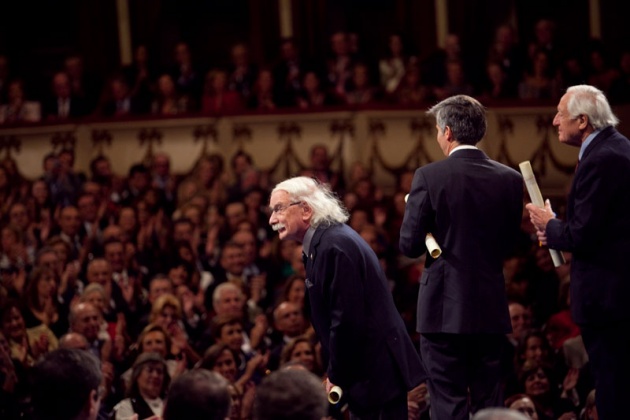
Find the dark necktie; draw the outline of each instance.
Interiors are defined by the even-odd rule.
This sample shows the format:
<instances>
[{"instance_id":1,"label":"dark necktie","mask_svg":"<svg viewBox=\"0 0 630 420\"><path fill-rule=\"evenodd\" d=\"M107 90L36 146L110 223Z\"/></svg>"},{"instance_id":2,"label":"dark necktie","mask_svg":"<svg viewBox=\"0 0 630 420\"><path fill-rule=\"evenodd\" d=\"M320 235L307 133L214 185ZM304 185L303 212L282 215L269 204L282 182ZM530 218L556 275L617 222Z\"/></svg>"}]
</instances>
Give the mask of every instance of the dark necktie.
<instances>
[{"instance_id":1,"label":"dark necktie","mask_svg":"<svg viewBox=\"0 0 630 420\"><path fill-rule=\"evenodd\" d=\"M305 267L307 263L307 256L303 251L302 254L302 260Z\"/></svg>"}]
</instances>

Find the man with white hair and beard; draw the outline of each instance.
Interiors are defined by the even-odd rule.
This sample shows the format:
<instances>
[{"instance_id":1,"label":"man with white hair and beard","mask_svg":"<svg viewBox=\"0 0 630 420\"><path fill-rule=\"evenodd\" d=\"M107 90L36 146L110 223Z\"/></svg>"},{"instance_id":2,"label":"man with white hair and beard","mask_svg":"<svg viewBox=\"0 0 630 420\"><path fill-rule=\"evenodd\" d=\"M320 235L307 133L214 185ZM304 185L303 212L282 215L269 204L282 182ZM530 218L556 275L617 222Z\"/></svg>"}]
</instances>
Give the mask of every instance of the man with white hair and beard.
<instances>
[{"instance_id":1,"label":"man with white hair and beard","mask_svg":"<svg viewBox=\"0 0 630 420\"><path fill-rule=\"evenodd\" d=\"M306 282L311 310L312 323L321 342L327 364L326 392L336 385L342 389L353 419L407 418L407 392L426 378L420 360L396 308L385 277L374 252L362 238L346 224L349 214L327 186L307 177L297 177L283 181L272 190L270 201L270 224L282 240L292 239L302 243L307 277Z\"/></svg>"}]
</instances>

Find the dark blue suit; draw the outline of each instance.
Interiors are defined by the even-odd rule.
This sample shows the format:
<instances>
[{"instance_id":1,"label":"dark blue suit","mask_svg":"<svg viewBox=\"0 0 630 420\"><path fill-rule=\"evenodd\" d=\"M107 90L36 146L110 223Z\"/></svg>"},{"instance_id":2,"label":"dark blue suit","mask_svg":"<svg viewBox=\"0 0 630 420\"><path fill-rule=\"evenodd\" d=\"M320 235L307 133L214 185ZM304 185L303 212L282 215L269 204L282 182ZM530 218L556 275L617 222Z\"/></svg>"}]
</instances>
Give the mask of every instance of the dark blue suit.
<instances>
[{"instance_id":1,"label":"dark blue suit","mask_svg":"<svg viewBox=\"0 0 630 420\"><path fill-rule=\"evenodd\" d=\"M523 184L521 175L514 170L491 160L484 152L474 149L455 150L447 159L421 167L415 173L401 229L400 249L408 257L417 257L426 252L425 235L431 232L442 248L442 254L438 259L427 258L419 289L417 330L421 335L421 356L428 374L433 419L468 419L467 391L470 387L472 411L502 403L499 387L500 377L499 361L505 334L511 331L503 273L503 260L515 245L520 229L523 201Z\"/></svg>"},{"instance_id":2,"label":"dark blue suit","mask_svg":"<svg viewBox=\"0 0 630 420\"><path fill-rule=\"evenodd\" d=\"M584 152L575 174L568 200L566 220L553 219L547 224L546 233L549 247L572 252L571 269L571 307L573 319L580 326L596 381L598 413L601 419L616 418L627 405L626 401L630 392L630 303L630 141L610 126L598 134Z\"/></svg>"},{"instance_id":3,"label":"dark blue suit","mask_svg":"<svg viewBox=\"0 0 630 420\"><path fill-rule=\"evenodd\" d=\"M426 379L418 354L395 307L387 282L376 255L368 245L355 231L345 224L336 224L329 227L318 227L311 241L306 264L307 278L306 282L310 304L312 322L329 360L327 371L330 381L342 388L352 412L361 416L380 412L387 403L394 401L402 402L406 413L406 395L409 390Z\"/></svg>"}]
</instances>

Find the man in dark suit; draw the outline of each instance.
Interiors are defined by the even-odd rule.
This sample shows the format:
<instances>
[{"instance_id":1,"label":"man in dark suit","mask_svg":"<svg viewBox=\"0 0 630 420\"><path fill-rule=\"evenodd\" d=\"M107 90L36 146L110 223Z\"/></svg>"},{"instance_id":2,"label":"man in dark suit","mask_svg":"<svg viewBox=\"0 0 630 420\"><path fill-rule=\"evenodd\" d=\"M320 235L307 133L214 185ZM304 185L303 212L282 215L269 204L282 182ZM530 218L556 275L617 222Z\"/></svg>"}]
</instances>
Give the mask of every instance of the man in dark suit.
<instances>
[{"instance_id":1,"label":"man in dark suit","mask_svg":"<svg viewBox=\"0 0 630 420\"><path fill-rule=\"evenodd\" d=\"M565 221L557 220L548 203L543 210L531 204L527 205L532 223L537 227L539 240L555 249L572 252L570 293L573 320L579 325L596 381L596 405L600 419L613 419L627 411L627 397L630 393L630 317L628 309L630 298L630 199L630 141L613 128L619 123L602 92L592 86L578 85L569 88L560 101L553 125L558 127L559 142L580 148L578 164L569 195Z\"/></svg>"},{"instance_id":2,"label":"man in dark suit","mask_svg":"<svg viewBox=\"0 0 630 420\"><path fill-rule=\"evenodd\" d=\"M407 203L400 236L400 250L413 259L426 252L425 235L431 232L443 250L437 259L428 258L420 282L416 330L421 334L420 354L429 377L432 419L469 419L469 411L475 412L485 407L502 406L500 361L506 333L512 332L502 270L504 259L516 242L522 214L523 183L519 172L491 160L475 146L485 135L487 123L483 106L471 97L460 95L448 98L431 108L428 113L436 117L437 141L447 159L421 167L415 173Z\"/></svg>"},{"instance_id":3,"label":"man in dark suit","mask_svg":"<svg viewBox=\"0 0 630 420\"><path fill-rule=\"evenodd\" d=\"M63 120L81 117L87 114L87 110L84 100L72 94L70 82L68 75L63 72L57 72L52 79L52 88L53 94L44 104L44 114L47 120Z\"/></svg>"},{"instance_id":4,"label":"man in dark suit","mask_svg":"<svg viewBox=\"0 0 630 420\"><path fill-rule=\"evenodd\" d=\"M346 224L348 213L327 186L307 177L297 177L283 181L273 189L270 200L271 215L269 222L282 241L289 238L303 243L312 324L321 342L327 366L326 392L330 391L334 384L342 388L351 412L351 419L407 419L407 391L426 379L418 355L398 313L377 257L367 243Z\"/></svg>"}]
</instances>

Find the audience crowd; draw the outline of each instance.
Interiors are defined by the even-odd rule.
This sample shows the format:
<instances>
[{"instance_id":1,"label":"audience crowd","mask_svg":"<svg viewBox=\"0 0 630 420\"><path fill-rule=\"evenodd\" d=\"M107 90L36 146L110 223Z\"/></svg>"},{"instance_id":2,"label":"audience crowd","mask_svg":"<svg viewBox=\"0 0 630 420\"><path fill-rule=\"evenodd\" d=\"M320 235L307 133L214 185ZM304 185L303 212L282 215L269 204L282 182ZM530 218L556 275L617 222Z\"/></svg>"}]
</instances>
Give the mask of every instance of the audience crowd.
<instances>
[{"instance_id":1,"label":"audience crowd","mask_svg":"<svg viewBox=\"0 0 630 420\"><path fill-rule=\"evenodd\" d=\"M71 149L45 156L41 178L26 180L12 161L5 159L0 167L0 271L1 403L3 417L28 413L33 365L56 348L82 348L99 359L103 378L102 418L125 418L136 412L143 418L161 414L170 382L185 372L199 368L217 372L229 382L232 400L230 418L250 418L258 384L271 372L296 363L322 378L327 362L309 322L301 244L280 240L268 226L270 177L258 169L250 155L240 151L233 156L227 169L220 155L201 156L190 174L173 174L167 154L155 153L150 166L133 165L125 178L113 173L107 156L93 158L88 174L75 172ZM504 361L506 404L537 412L538 418L559 418L565 413L580 413L593 386L579 330L572 321L568 309L568 266L554 268L547 250L538 247L529 218L524 214L518 250L504 265L513 333L506 337ZM383 194L367 169L356 163L347 180L333 169L325 146L312 147L310 165L301 173L331 184L351 213L349 225L360 233L380 259L399 310L414 341L416 298L424 261L403 258L397 248L399 232L413 171L402 173L394 194ZM427 390L424 384L408 394L412 419L427 413Z\"/></svg>"},{"instance_id":2,"label":"audience crowd","mask_svg":"<svg viewBox=\"0 0 630 420\"><path fill-rule=\"evenodd\" d=\"M630 48L613 54L601 41L592 40L588 46L566 44L557 38L553 20L541 19L535 25L529 38L519 39L517 32L509 25L497 26L494 38L483 54L472 53L455 33L448 35L443 48L429 54L419 55L401 34L390 34L381 53L366 50L355 33L338 32L331 35L327 57L318 59L303 56L292 38L281 41L276 62L256 63L251 60L247 44L232 44L227 63L201 66L200 62L220 62L196 55L185 41L175 45L171 64L155 66L151 51L143 44L136 47L132 63L111 74L95 74L85 70L82 56L70 54L59 70L47 80L28 81L12 72L10 59L0 53L0 123L33 122L85 117L110 118L196 114L216 116L255 111L268 112L280 109L316 110L332 106L413 106L429 104L455 94L473 95L484 101L522 100L555 102L567 86L586 83L600 88L614 104L630 102ZM42 85L50 87L42 92Z\"/></svg>"},{"instance_id":3,"label":"audience crowd","mask_svg":"<svg viewBox=\"0 0 630 420\"><path fill-rule=\"evenodd\" d=\"M98 360L101 373L99 418L127 418L135 413L141 419L162 415L171 390L184 399L186 393L173 385L183 375L193 384L196 370L205 369L219 374L230 391L230 419L252 418L260 384L276 370L298 366L323 379L327 362L310 324L300 243L279 240L269 226L268 193L276 180L259 170L250 154L238 151L226 165L222 156L212 154L200 157L189 174L173 174L167 154L155 153L150 164L134 164L125 176L113 173L109 159L101 155L91 161L89 173L75 172L73 150L62 150L45 156L41 177L25 180L14 161L6 158L0 165L0 418L31 418L33 393L52 392L38 387L38 362L57 349L83 349ZM271 70L259 69L247 60L247 50L242 44L234 48L234 69L211 69L203 82L185 43L177 46L175 72L156 75L147 65L147 50L139 47L135 64L110 81L111 99L101 103L89 92L99 92L80 79L80 58L70 57L65 71L54 76L54 88L72 101L54 100L40 109L45 120L99 112L113 116L139 111L169 114L195 110L212 113L291 106L306 108L342 102L356 104L395 98L400 103L421 102L464 92L479 92L467 83L455 36L451 36L444 57L427 66L404 54L399 36L390 37L391 56L378 63L381 83L371 83L371 70L349 51L346 34L335 34L332 45L337 54L324 77L302 65L292 42L283 42L284 63ZM518 251L503 263L513 332L505 338L504 377L505 405L535 419L592 418L593 383L578 327L570 320L568 264L555 269L546 249L540 248L528 216L524 213ZM366 168L356 163L347 179L332 168L326 147L314 146L309 167L300 173L330 184L350 211L349 226L358 231L379 257L398 308L415 343L416 299L424 261L401 257L397 241L414 170L400 174L396 191L385 195ZM501 27L489 56L489 72L505 80L506 90L487 89L487 97L555 97L568 78L543 80L549 74L565 74L565 63L550 42L528 48L536 63L524 79L518 75L528 61L520 54L509 27ZM430 401L425 384L408 393L409 418L427 418ZM21 97L19 110L3 106L4 121L31 114L24 99L21 81L8 82L8 97ZM343 403L327 408L332 418L344 418ZM622 78L604 78L604 69L597 74L613 86ZM573 75L579 80L596 76L586 71Z\"/></svg>"}]
</instances>

